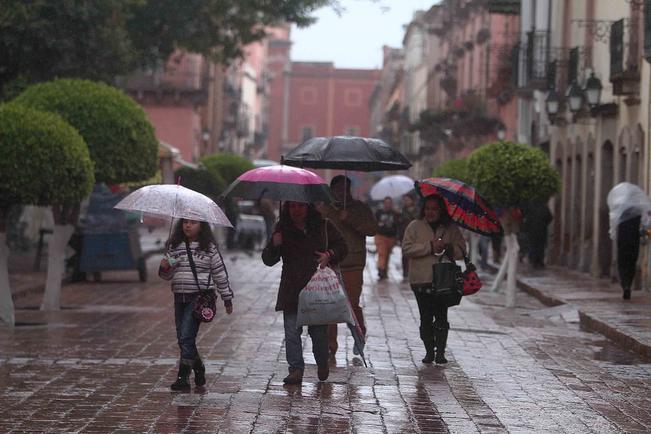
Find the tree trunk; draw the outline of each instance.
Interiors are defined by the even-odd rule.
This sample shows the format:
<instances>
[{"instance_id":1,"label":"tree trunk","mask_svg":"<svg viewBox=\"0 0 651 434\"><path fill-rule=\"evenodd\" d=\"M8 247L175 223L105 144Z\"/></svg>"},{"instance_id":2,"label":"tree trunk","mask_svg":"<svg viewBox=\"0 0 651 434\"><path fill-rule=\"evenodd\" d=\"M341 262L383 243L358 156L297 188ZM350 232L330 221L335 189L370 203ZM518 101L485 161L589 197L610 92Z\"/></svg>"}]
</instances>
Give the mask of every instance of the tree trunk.
<instances>
[{"instance_id":1,"label":"tree trunk","mask_svg":"<svg viewBox=\"0 0 651 434\"><path fill-rule=\"evenodd\" d=\"M507 280L506 285L506 295L505 306L510 308L515 307L516 297L516 280L518 260L519 245L517 239L517 234L519 231L519 223L518 219L514 217L514 213L510 210L506 210L503 217L500 220L505 234L504 239L506 247L506 251L502 264L490 291L498 291L506 273Z\"/></svg>"},{"instance_id":2,"label":"tree trunk","mask_svg":"<svg viewBox=\"0 0 651 434\"><path fill-rule=\"evenodd\" d=\"M52 210L55 224L53 232L48 244L48 264L45 291L41 306L41 310L60 310L60 304L61 283L65 272L65 250L69 240L74 231L74 225L77 219L79 210L79 205L73 206L67 206L53 205Z\"/></svg>"},{"instance_id":3,"label":"tree trunk","mask_svg":"<svg viewBox=\"0 0 651 434\"><path fill-rule=\"evenodd\" d=\"M0 321L5 324L11 327L15 326L15 316L14 307L11 290L9 282L8 263L9 250L6 241L6 233L4 230L4 221L0 226L1 229L0 234ZM3 220L1 213L0 215L0 220Z\"/></svg>"}]
</instances>

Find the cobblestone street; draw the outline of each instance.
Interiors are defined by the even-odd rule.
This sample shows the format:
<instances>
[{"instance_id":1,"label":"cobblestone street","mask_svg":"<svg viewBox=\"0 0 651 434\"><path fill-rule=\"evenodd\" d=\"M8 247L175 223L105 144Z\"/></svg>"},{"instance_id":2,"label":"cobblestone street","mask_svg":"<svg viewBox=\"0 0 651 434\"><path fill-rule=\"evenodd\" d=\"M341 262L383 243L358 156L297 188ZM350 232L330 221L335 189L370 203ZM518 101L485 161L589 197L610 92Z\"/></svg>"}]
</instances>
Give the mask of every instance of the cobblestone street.
<instances>
[{"instance_id":1,"label":"cobblestone street","mask_svg":"<svg viewBox=\"0 0 651 434\"><path fill-rule=\"evenodd\" d=\"M418 335L418 308L408 285L400 282L399 258L394 256L389 281L377 282L370 254L363 299L369 334L366 350L368 369L352 351L352 339L340 324L339 351L327 382L319 383L309 341L305 335L306 372L302 386L283 386L282 379L287 373L283 342L282 316L273 310L281 267L266 268L255 253L225 252L235 296L233 316L221 315L214 321L201 327L198 344L207 366L207 388L187 394L168 391L174 380L178 355L168 283L155 276L157 257L149 258L150 283L138 283L135 273L105 273L102 283L69 284L62 289L62 311L46 314L36 309L42 295L32 292L17 300L17 328L0 330L0 405L3 409L0 432L201 432L318 433L551 432L621 432L642 433L651 431L651 362L618 347L599 334L580 330L577 311L568 306L548 307L520 292L517 309L503 309L503 296L488 292L491 275L484 275L486 288L450 311L449 363L444 366L424 365L419 361L425 353Z\"/></svg>"}]
</instances>

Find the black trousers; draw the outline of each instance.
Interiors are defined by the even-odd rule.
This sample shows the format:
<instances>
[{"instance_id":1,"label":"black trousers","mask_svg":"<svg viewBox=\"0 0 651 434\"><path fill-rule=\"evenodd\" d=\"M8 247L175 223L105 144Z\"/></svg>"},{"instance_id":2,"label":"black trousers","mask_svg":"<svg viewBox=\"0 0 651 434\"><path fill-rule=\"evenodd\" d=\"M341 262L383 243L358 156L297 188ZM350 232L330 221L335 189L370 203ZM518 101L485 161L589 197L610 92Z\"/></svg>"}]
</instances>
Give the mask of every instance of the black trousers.
<instances>
[{"instance_id":1,"label":"black trousers","mask_svg":"<svg viewBox=\"0 0 651 434\"><path fill-rule=\"evenodd\" d=\"M419 309L420 317L420 337L425 342L433 341L435 330L449 330L449 325L447 315L448 307L444 305L435 304L433 295L421 292L413 288Z\"/></svg>"},{"instance_id":2,"label":"black trousers","mask_svg":"<svg viewBox=\"0 0 651 434\"><path fill-rule=\"evenodd\" d=\"M634 279L640 244L640 233L639 235L641 217L638 217L625 221L619 224L617 230L617 266L621 286L625 290L630 290Z\"/></svg>"}]
</instances>

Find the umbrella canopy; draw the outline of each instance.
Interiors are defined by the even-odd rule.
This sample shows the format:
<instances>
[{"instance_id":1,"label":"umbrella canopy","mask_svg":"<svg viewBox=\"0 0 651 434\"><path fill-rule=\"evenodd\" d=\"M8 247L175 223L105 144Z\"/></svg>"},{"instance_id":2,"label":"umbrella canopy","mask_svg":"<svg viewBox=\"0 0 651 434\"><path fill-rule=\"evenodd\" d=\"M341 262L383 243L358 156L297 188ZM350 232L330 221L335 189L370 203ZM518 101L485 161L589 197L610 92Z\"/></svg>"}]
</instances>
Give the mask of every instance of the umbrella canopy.
<instances>
[{"instance_id":1,"label":"umbrella canopy","mask_svg":"<svg viewBox=\"0 0 651 434\"><path fill-rule=\"evenodd\" d=\"M231 223L217 204L210 198L195 191L179 185L163 184L165 185L151 185L143 187L131 193L114 206L114 208L123 210L138 211L163 217L182 218L206 222L224 226L232 227Z\"/></svg>"},{"instance_id":2,"label":"umbrella canopy","mask_svg":"<svg viewBox=\"0 0 651 434\"><path fill-rule=\"evenodd\" d=\"M445 202L450 217L459 225L471 231L484 235L489 235L503 232L502 228L495 212L477 192L474 188L460 181L448 178L428 178L414 183L416 191L423 197L434 195L442 196Z\"/></svg>"},{"instance_id":3,"label":"umbrella canopy","mask_svg":"<svg viewBox=\"0 0 651 434\"><path fill-rule=\"evenodd\" d=\"M381 200L388 196L388 197L397 198L409 192L414 189L414 180L407 176L401 175L392 175L383 178L375 184L373 186L370 191L370 196L372 200Z\"/></svg>"},{"instance_id":4,"label":"umbrella canopy","mask_svg":"<svg viewBox=\"0 0 651 434\"><path fill-rule=\"evenodd\" d=\"M641 216L646 219L649 211L651 211L651 200L647 194L638 186L634 184L626 182L622 182L612 188L607 197L607 203L609 210L610 227L609 232L611 239L616 240L617 226L623 222Z\"/></svg>"},{"instance_id":5,"label":"umbrella canopy","mask_svg":"<svg viewBox=\"0 0 651 434\"><path fill-rule=\"evenodd\" d=\"M280 165L262 167L250 170L241 175L228 187L222 196L229 197L235 197L252 200L258 200L264 198L269 198L274 200L304 202L308 203L321 202L333 202L329 187L321 177L310 171L293 167Z\"/></svg>"},{"instance_id":6,"label":"umbrella canopy","mask_svg":"<svg viewBox=\"0 0 651 434\"><path fill-rule=\"evenodd\" d=\"M315 137L306 141L294 149L282 158L281 162L291 166L322 169L333 169L362 171L366 172L388 170L406 170L412 165L405 157L383 141L379 139L349 136L335 136L333 137Z\"/></svg>"}]
</instances>

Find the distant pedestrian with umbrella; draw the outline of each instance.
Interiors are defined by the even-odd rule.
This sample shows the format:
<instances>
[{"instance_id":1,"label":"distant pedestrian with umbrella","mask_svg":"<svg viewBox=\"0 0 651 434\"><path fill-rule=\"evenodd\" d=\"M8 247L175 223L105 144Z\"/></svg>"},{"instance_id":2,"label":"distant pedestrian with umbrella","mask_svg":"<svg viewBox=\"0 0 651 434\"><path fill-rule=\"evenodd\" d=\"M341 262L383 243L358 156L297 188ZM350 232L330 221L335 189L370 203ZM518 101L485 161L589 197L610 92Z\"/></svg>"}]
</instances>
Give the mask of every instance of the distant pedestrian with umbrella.
<instances>
[{"instance_id":1,"label":"distant pedestrian with umbrella","mask_svg":"<svg viewBox=\"0 0 651 434\"><path fill-rule=\"evenodd\" d=\"M420 336L425 346L426 354L422 362L428 364L435 362L441 364L447 363L445 356L449 326L448 317L448 306L438 301L434 295L432 286L433 276L432 266L439 262L448 262L464 258L465 242L460 230L450 217L445 203L442 197L437 195L432 195L424 198L422 204L419 217L411 222L406 229L402 244L403 255L409 258L409 281L417 301L420 314Z\"/></svg>"},{"instance_id":2,"label":"distant pedestrian with umbrella","mask_svg":"<svg viewBox=\"0 0 651 434\"><path fill-rule=\"evenodd\" d=\"M351 192L351 180L344 175L338 175L331 180L330 187L335 200L334 204L323 204L318 207L319 212L326 218L333 222L342 234L347 245L348 253L340 265L343 280L356 320L359 324L363 335L366 336L366 328L362 309L360 305L360 300L363 284L363 272L366 262L366 237L376 235L378 227L374 216L369 206L362 202L353 198ZM335 356L338 348L337 337L337 324L330 324L328 332L330 356Z\"/></svg>"},{"instance_id":3,"label":"distant pedestrian with umbrella","mask_svg":"<svg viewBox=\"0 0 651 434\"><path fill-rule=\"evenodd\" d=\"M347 251L346 242L335 226L323 219L312 203L288 201L283 203L279 221L267 245L262 252L262 258L265 265L272 266L282 260L281 280L275 310L283 312L286 354L289 373L282 381L286 384L298 384L302 382L304 370L304 363L301 338L302 327L296 327L299 294L311 279L317 268L340 263L346 257ZM313 352L318 368L318 379L324 381L329 377L328 352L328 325L314 325L307 328L312 341Z\"/></svg>"},{"instance_id":4,"label":"distant pedestrian with umbrella","mask_svg":"<svg viewBox=\"0 0 651 434\"><path fill-rule=\"evenodd\" d=\"M393 201L391 197L384 198L382 208L376 212L375 216L378 224L378 231L375 237L375 241L377 252L377 259L378 277L381 281L388 277L388 269L391 253L396 243L400 221L400 214L394 209Z\"/></svg>"},{"instance_id":5,"label":"distant pedestrian with umbrella","mask_svg":"<svg viewBox=\"0 0 651 434\"><path fill-rule=\"evenodd\" d=\"M606 198L609 209L610 227L610 237L617 242L617 268L620 282L623 292L623 300L630 300L632 287L635 275L640 246L640 240L642 232L642 226L646 226L651 212L651 199L639 186L626 182L615 185Z\"/></svg>"}]
</instances>

